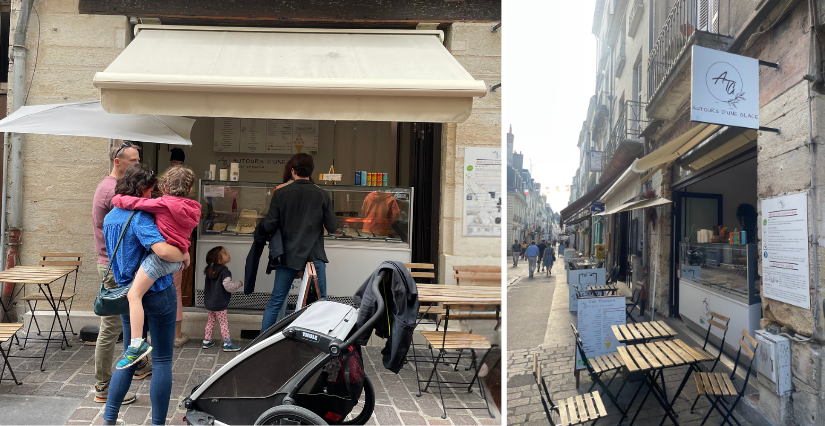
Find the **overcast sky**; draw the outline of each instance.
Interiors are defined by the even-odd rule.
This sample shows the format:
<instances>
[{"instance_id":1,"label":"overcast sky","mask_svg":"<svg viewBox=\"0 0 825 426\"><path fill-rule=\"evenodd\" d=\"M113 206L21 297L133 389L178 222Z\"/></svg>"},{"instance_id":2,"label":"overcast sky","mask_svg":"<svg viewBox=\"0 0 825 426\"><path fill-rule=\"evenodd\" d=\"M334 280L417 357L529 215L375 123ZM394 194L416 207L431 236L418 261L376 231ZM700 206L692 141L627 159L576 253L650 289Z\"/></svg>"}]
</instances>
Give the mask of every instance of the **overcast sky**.
<instances>
[{"instance_id":1,"label":"overcast sky","mask_svg":"<svg viewBox=\"0 0 825 426\"><path fill-rule=\"evenodd\" d=\"M514 151L524 153L524 167L529 168L532 160L532 176L541 183L543 194L549 189L548 201L555 213L567 206L570 193L565 191L564 186L569 185L578 166L579 153L577 145L580 130L586 117L589 100L595 90L596 66L596 41L591 31L595 0L507 0L502 2L503 10L502 36L503 40L503 110L502 140L506 141L506 134L511 124L515 138Z\"/></svg>"}]
</instances>

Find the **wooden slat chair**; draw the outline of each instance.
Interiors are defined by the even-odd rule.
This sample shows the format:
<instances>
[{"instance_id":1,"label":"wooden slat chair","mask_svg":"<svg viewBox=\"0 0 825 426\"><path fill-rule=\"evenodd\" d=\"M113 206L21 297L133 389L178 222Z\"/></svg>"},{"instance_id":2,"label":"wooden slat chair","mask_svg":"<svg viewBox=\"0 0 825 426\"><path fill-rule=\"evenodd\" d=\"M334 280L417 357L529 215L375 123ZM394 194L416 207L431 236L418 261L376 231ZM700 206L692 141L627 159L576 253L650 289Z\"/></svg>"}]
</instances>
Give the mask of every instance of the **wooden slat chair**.
<instances>
[{"instance_id":1,"label":"wooden slat chair","mask_svg":"<svg viewBox=\"0 0 825 426\"><path fill-rule=\"evenodd\" d=\"M62 294L53 294L58 310L62 304L62 309L66 316L67 327L72 334L77 335L74 331L70 319L70 315L76 291L79 269L82 265L82 253L60 252L42 252L40 255L42 260L38 263L42 267L50 267L54 266L71 267L75 267L75 271L74 283L70 292L64 287ZM27 336L31 329L32 321L36 325L37 334L41 336L41 330L35 314L38 302L47 300L43 291L31 294L25 295L20 299L26 302L32 315L32 319L29 323L27 330ZM68 258L73 260L64 260Z\"/></svg>"},{"instance_id":2,"label":"wooden slat chair","mask_svg":"<svg viewBox=\"0 0 825 426\"><path fill-rule=\"evenodd\" d=\"M618 281L618 275L620 271L620 270L619 266L614 266L608 274L606 278L606 285L611 286L616 286Z\"/></svg>"},{"instance_id":3,"label":"wooden slat chair","mask_svg":"<svg viewBox=\"0 0 825 426\"><path fill-rule=\"evenodd\" d=\"M545 412L550 423L554 425L569 426L583 424L588 421L592 421L591 426L596 424L599 419L607 416L607 412L602 401L598 391L565 399L561 401L561 405L556 405L551 398L542 374L541 366L537 354L533 354L533 376L539 388L540 396ZM555 410L559 421L554 421L551 414ZM544 396L540 395L543 390ZM548 402L545 402L545 395Z\"/></svg>"},{"instance_id":4,"label":"wooden slat chair","mask_svg":"<svg viewBox=\"0 0 825 426\"><path fill-rule=\"evenodd\" d=\"M632 297L628 300L626 300L626 317L632 321L633 323L637 322L632 314L634 309L638 307L641 299L641 287L637 287L633 291Z\"/></svg>"},{"instance_id":5,"label":"wooden slat chair","mask_svg":"<svg viewBox=\"0 0 825 426\"><path fill-rule=\"evenodd\" d=\"M11 380L4 377L7 367L12 376L12 380L18 385L22 384L22 382L18 381L8 360L11 350L11 340L15 337L17 332L23 328L24 324L20 323L0 323L0 355L3 359L3 366L0 370L0 383L3 380ZM7 351L3 350L2 344L9 341Z\"/></svg>"},{"instance_id":6,"label":"wooden slat chair","mask_svg":"<svg viewBox=\"0 0 825 426\"><path fill-rule=\"evenodd\" d=\"M705 367L702 363L691 364L683 380L677 390L675 395L679 394L686 384L692 372L696 371L706 373L712 373L719 362L722 356L725 339L729 324L730 318L712 311L711 312L708 329L703 346L692 348L694 351L708 359L714 359L714 357L708 350L708 345L713 346L709 339L713 328L719 329L722 333L721 345L718 349L718 353L715 358L714 362L710 368ZM702 394L699 394L694 401L693 406L697 403Z\"/></svg>"},{"instance_id":7,"label":"wooden slat chair","mask_svg":"<svg viewBox=\"0 0 825 426\"><path fill-rule=\"evenodd\" d=\"M594 381L593 385L598 384L602 392L616 407L622 413L623 417L627 414L626 410L622 409L613 393L609 390L609 386L625 365L621 357L615 354L593 358L591 362L584 350L583 343L575 326L571 323L571 327L576 340L576 350L583 361L590 378ZM602 381L601 376L606 373L615 370L615 372L607 384ZM627 382L627 379L616 394L619 394ZM577 389L578 387L578 375L577 377ZM588 393L593 387L592 385Z\"/></svg>"},{"instance_id":8,"label":"wooden slat chair","mask_svg":"<svg viewBox=\"0 0 825 426\"><path fill-rule=\"evenodd\" d=\"M698 372L693 374L699 395L704 395L712 404L701 424L704 424L715 408L724 417L720 426L726 423L733 425L728 418L733 418L734 422L739 423L732 414L739 401L743 398L753 367L753 359L758 343L744 328L741 333L742 337L739 341L739 346L732 374ZM740 388L736 389L736 370L740 365L740 360L743 354L750 360L745 377ZM692 414L696 402L690 409ZM727 401L732 398L732 402Z\"/></svg>"},{"instance_id":9,"label":"wooden slat chair","mask_svg":"<svg viewBox=\"0 0 825 426\"><path fill-rule=\"evenodd\" d=\"M420 333L426 341L432 356L431 362L433 367L427 379L423 380L419 374L418 364L425 361L416 356L414 360L419 391L416 396L420 398L421 392L426 392L434 377L438 387L443 410L442 418L446 418L447 409L474 410L486 409L493 419L494 415L490 409L488 400L486 396L484 387L478 377L478 372L489 354L492 348L498 346L492 344L483 336L465 333L449 331L422 331ZM445 360L449 351L465 351L470 350L472 354L470 366L474 371L473 378L469 383L444 381L438 371L438 365ZM467 392L472 392L473 384L477 384L480 397L486 403L484 407L457 406L448 408L445 404L442 388L465 388ZM478 360L476 351L485 351L484 357ZM420 388L422 383L426 383L424 389Z\"/></svg>"},{"instance_id":10,"label":"wooden slat chair","mask_svg":"<svg viewBox=\"0 0 825 426\"><path fill-rule=\"evenodd\" d=\"M424 263L404 263L405 267L409 270L411 275L418 285L420 279L424 279L433 280L435 277L434 269L435 270L434 264ZM419 318L417 324L421 324L423 318L432 315L434 319L431 323L436 324L436 331L440 323L439 317L446 313L445 309L437 304L431 304L429 305L424 305L419 307Z\"/></svg>"}]
</instances>

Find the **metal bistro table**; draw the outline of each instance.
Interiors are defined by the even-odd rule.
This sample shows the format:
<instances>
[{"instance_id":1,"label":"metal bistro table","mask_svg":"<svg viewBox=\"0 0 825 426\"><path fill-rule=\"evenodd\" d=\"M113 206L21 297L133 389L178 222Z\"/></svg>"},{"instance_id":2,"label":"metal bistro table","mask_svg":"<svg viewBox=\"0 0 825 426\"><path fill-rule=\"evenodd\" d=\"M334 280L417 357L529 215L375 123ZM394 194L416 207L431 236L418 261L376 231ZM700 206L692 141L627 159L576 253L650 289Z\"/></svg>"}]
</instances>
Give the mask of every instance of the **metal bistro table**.
<instances>
[{"instance_id":1,"label":"metal bistro table","mask_svg":"<svg viewBox=\"0 0 825 426\"><path fill-rule=\"evenodd\" d=\"M629 373L641 372L645 374L648 389L630 424L634 423L636 418L641 411L648 396L653 393L654 397L665 410L665 418L669 417L674 424L678 424L671 406L668 402L664 380L664 369L683 366L692 366L698 363L710 360L707 356L699 353L679 339L674 340L616 347L619 355L625 363L625 367ZM641 389L640 385L636 392L628 405L628 408L632 406ZM658 375L662 375L662 388L658 386L656 380Z\"/></svg>"},{"instance_id":2,"label":"metal bistro table","mask_svg":"<svg viewBox=\"0 0 825 426\"><path fill-rule=\"evenodd\" d=\"M44 371L43 366L50 342L55 341L61 341L61 350L71 346L66 335L66 330L59 316L59 303L63 298L68 276L75 271L76 267L48 266L18 266L0 272L0 282L22 284L14 293L9 300L9 305L21 293L25 285L37 285L45 300L54 312L54 316L50 330L45 338L26 336L25 341L32 340L41 340L46 342L42 356L10 356L10 358L41 358L40 370ZM59 338L50 337L55 331L55 322L59 327L63 337ZM4 317L9 322L8 307L0 301L0 306L4 311ZM52 286L60 286L59 292ZM59 282L62 277L62 284ZM22 349L25 349L25 344Z\"/></svg>"},{"instance_id":3,"label":"metal bistro table","mask_svg":"<svg viewBox=\"0 0 825 426\"><path fill-rule=\"evenodd\" d=\"M640 342L645 343L655 339L670 339L678 334L663 321L651 321L649 322L642 322L625 325L612 325L611 328L619 343L636 343Z\"/></svg>"},{"instance_id":4,"label":"metal bistro table","mask_svg":"<svg viewBox=\"0 0 825 426\"><path fill-rule=\"evenodd\" d=\"M435 374L441 394L441 384L466 386L469 392L478 378L478 373L494 345L481 336L448 331L451 309L456 306L473 308L489 306L496 306L493 319L497 320L496 328L500 326L501 316L502 290L500 286L493 287L487 286L466 286L431 284L417 284L419 303L442 303L445 311L445 318L443 331L421 331L422 336L429 342L431 350L436 343L440 341L439 352L437 356L433 354L433 368L426 382L425 392ZM446 361L445 350L464 350L462 349L479 350L486 350L485 354L476 365L472 379L469 383L451 382L443 382L436 373L437 366L442 359ZM441 398L445 418L447 409L479 409L483 407L446 407L442 393ZM489 411L489 402L485 395L483 387L479 381L479 392L485 403L485 408ZM455 361L455 368L458 367L459 354ZM418 362L416 362L416 376L418 376ZM420 391L421 379L417 377Z\"/></svg>"}]
</instances>

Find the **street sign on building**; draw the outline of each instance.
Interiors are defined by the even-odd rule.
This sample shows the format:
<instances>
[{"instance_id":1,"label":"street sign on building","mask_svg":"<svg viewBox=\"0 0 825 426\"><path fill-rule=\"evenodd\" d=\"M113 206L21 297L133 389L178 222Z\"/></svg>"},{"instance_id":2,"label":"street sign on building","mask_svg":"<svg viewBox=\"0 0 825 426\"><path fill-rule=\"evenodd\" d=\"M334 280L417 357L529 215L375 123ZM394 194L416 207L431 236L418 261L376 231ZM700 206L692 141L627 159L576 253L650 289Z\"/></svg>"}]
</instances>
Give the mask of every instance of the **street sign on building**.
<instances>
[{"instance_id":1,"label":"street sign on building","mask_svg":"<svg viewBox=\"0 0 825 426\"><path fill-rule=\"evenodd\" d=\"M755 129L759 129L759 60L698 46L692 46L691 121Z\"/></svg>"},{"instance_id":2,"label":"street sign on building","mask_svg":"<svg viewBox=\"0 0 825 426\"><path fill-rule=\"evenodd\" d=\"M590 167L591 172L602 172L602 151L590 151L589 153Z\"/></svg>"},{"instance_id":3,"label":"street sign on building","mask_svg":"<svg viewBox=\"0 0 825 426\"><path fill-rule=\"evenodd\" d=\"M593 203L591 206L591 207L590 211L595 212L604 212L605 210L605 204L603 203Z\"/></svg>"}]
</instances>

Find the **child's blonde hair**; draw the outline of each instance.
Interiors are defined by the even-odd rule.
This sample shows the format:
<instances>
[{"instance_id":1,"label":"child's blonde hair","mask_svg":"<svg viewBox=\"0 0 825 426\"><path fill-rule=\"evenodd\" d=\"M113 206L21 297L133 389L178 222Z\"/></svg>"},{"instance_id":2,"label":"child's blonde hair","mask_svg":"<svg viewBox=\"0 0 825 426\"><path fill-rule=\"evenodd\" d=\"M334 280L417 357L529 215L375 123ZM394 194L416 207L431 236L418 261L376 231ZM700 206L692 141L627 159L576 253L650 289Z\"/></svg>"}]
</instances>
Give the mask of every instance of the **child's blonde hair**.
<instances>
[{"instance_id":1,"label":"child's blonde hair","mask_svg":"<svg viewBox=\"0 0 825 426\"><path fill-rule=\"evenodd\" d=\"M160 186L165 193L172 196L185 197L189 195L194 184L195 180L195 174L191 169L185 166L173 166L167 170L161 179Z\"/></svg>"}]
</instances>

